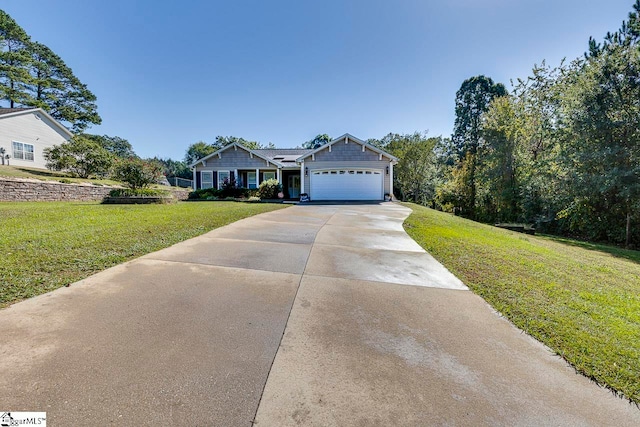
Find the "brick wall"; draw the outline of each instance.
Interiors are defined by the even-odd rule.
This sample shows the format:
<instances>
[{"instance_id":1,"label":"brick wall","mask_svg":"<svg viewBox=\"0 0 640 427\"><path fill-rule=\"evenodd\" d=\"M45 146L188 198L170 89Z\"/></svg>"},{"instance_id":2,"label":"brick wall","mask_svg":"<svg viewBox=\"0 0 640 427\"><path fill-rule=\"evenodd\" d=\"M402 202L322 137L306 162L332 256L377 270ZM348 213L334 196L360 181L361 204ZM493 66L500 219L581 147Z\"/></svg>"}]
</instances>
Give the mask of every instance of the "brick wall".
<instances>
[{"instance_id":1,"label":"brick wall","mask_svg":"<svg viewBox=\"0 0 640 427\"><path fill-rule=\"evenodd\" d=\"M98 186L87 184L66 184L53 181L42 181L23 179L0 178L0 201L101 201L109 192L114 187ZM178 190L174 192L174 196L180 200L185 200L191 190L187 189L185 190Z\"/></svg>"}]
</instances>

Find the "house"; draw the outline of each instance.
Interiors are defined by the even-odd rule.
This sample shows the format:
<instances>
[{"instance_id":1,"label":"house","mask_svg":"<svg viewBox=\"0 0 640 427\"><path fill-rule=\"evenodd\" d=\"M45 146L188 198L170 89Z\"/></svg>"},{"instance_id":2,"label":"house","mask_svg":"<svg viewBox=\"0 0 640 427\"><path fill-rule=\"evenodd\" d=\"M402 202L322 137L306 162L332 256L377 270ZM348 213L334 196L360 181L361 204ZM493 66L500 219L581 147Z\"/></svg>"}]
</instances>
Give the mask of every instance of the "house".
<instances>
[{"instance_id":1,"label":"house","mask_svg":"<svg viewBox=\"0 0 640 427\"><path fill-rule=\"evenodd\" d=\"M9 163L14 166L21 166L33 168L46 169L46 161L43 155L43 149L64 143L74 135L41 108L0 108L0 148L4 148L5 154L10 156Z\"/></svg>"},{"instance_id":2,"label":"house","mask_svg":"<svg viewBox=\"0 0 640 427\"><path fill-rule=\"evenodd\" d=\"M257 188L262 181L272 178L276 179L282 184L285 198L296 199L305 193L314 201L329 200L383 200L392 193L393 167L398 162L397 158L349 134L345 134L316 149L250 149L237 143L230 144L192 164L194 189L209 188L220 188L226 180L235 181L236 185L248 188Z\"/></svg>"}]
</instances>

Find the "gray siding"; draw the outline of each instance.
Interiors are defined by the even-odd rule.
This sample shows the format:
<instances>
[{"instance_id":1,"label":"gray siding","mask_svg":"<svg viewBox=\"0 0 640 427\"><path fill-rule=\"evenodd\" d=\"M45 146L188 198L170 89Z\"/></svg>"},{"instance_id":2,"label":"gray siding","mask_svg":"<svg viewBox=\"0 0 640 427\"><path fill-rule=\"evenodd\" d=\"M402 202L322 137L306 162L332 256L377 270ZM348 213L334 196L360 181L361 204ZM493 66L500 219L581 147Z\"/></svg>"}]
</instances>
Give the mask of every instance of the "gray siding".
<instances>
[{"instance_id":1,"label":"gray siding","mask_svg":"<svg viewBox=\"0 0 640 427\"><path fill-rule=\"evenodd\" d=\"M361 151L363 146L356 142L352 141L347 144L343 141L339 141L331 146L331 153L327 148L315 154L315 161L377 161L379 157L379 154L365 147L365 152ZM306 159L306 161L311 161L310 157Z\"/></svg>"},{"instance_id":2,"label":"gray siding","mask_svg":"<svg viewBox=\"0 0 640 427\"><path fill-rule=\"evenodd\" d=\"M240 148L236 150L232 147L220 153L221 159L217 155L206 160L206 166L203 167L201 161L196 167L205 169L210 168L220 170L226 170L259 168L263 168L267 167L267 162L263 159L255 155L251 158L250 153ZM269 164L268 168L276 168L271 164Z\"/></svg>"}]
</instances>

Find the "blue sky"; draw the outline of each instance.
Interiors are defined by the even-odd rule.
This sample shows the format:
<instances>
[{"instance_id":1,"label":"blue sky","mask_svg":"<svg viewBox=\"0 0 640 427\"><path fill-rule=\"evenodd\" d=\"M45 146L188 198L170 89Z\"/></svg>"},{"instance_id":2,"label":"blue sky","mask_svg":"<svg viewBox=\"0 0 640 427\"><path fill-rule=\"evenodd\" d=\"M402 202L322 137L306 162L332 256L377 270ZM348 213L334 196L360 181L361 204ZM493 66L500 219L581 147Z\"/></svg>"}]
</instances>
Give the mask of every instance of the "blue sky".
<instances>
[{"instance_id":1,"label":"blue sky","mask_svg":"<svg viewBox=\"0 0 640 427\"><path fill-rule=\"evenodd\" d=\"M128 138L138 155L182 159L189 144L201 140L213 142L217 135L231 135L292 148L322 132L334 137L348 132L362 139L382 137L390 132L401 133L428 130L431 136L452 134L455 94L465 79L482 73L510 87L509 79L526 78L534 64L543 61L556 66L564 56L571 60L586 51L589 35L601 39L607 31L617 30L632 8L633 0L541 0L537 1L499 0L310 0L149 1L113 0L109 1L65 0L48 1L2 0L2 7L35 39L58 53L98 98L98 108L104 124L90 128L87 132Z\"/></svg>"}]
</instances>

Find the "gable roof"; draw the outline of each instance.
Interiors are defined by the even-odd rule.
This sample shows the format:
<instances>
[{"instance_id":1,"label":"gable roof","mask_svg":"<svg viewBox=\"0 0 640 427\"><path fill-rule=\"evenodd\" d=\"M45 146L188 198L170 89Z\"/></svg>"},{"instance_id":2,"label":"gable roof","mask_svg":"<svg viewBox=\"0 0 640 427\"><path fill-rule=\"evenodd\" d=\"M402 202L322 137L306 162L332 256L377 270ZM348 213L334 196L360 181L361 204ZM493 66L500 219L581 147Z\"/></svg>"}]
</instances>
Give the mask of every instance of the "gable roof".
<instances>
[{"instance_id":1,"label":"gable roof","mask_svg":"<svg viewBox=\"0 0 640 427\"><path fill-rule=\"evenodd\" d=\"M300 162L309 157L325 149L339 141L345 140L347 137L349 141L353 141L373 151L386 157L395 162L399 160L398 158L366 142L359 139L348 133L345 134L305 154L296 159L297 162Z\"/></svg>"},{"instance_id":2,"label":"gable roof","mask_svg":"<svg viewBox=\"0 0 640 427\"><path fill-rule=\"evenodd\" d=\"M0 120L20 115L31 113L37 113L36 118L38 113L44 116L57 128L70 138L74 136L68 129L51 116L44 110L41 108L0 108Z\"/></svg>"},{"instance_id":3,"label":"gable roof","mask_svg":"<svg viewBox=\"0 0 640 427\"><path fill-rule=\"evenodd\" d=\"M218 155L230 148L237 147L242 149L274 165L279 167L283 167L283 165L277 161L259 153L260 150L252 150L239 143L235 142L234 143L227 145L212 153L196 161L188 166L191 168L195 167L198 163L205 162L209 159Z\"/></svg>"},{"instance_id":4,"label":"gable roof","mask_svg":"<svg viewBox=\"0 0 640 427\"><path fill-rule=\"evenodd\" d=\"M258 149L252 151L259 153L271 159L280 163L286 167L293 167L297 166L296 161L300 156L304 155L309 152L314 151L311 149Z\"/></svg>"}]
</instances>

